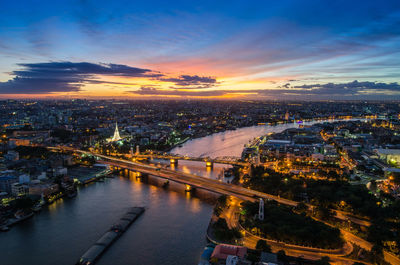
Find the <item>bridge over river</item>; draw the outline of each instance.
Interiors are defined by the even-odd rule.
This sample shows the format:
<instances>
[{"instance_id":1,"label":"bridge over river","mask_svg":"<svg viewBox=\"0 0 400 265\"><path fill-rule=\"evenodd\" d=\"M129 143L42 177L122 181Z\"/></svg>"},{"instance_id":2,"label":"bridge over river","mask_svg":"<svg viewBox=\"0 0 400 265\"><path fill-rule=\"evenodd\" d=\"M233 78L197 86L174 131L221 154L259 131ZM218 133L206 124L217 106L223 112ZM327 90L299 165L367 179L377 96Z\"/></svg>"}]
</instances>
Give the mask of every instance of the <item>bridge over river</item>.
<instances>
[{"instance_id":1,"label":"bridge over river","mask_svg":"<svg viewBox=\"0 0 400 265\"><path fill-rule=\"evenodd\" d=\"M101 162L112 166L144 173L179 183L221 194L233 196L247 200L255 200L258 198L262 198L270 200L274 200L280 203L293 206L297 206L297 202L278 197L242 187L241 186L233 185L216 180L199 176L192 174L168 169L131 161L124 159L99 154L87 151L76 149L69 147L49 147L50 150L59 151L65 151L95 156L95 157L103 160Z\"/></svg>"},{"instance_id":2,"label":"bridge over river","mask_svg":"<svg viewBox=\"0 0 400 265\"><path fill-rule=\"evenodd\" d=\"M153 154L138 154L128 155L132 158L141 158L158 159L169 160L171 164L178 164L178 161L181 160L192 161L205 162L207 167L212 167L214 163L221 164L235 165L242 166L249 166L248 162L239 161L241 160L237 157L228 156L212 158L206 157L197 157L185 156L174 154L163 154L155 153Z\"/></svg>"}]
</instances>

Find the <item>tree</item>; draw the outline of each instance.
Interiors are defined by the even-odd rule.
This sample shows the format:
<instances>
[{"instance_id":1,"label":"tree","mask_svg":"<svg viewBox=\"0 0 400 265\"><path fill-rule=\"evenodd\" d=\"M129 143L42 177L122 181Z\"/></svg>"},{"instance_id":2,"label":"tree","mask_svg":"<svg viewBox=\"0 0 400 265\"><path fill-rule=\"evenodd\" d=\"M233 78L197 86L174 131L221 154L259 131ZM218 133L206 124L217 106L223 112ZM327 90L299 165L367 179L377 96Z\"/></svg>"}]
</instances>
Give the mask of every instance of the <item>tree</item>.
<instances>
[{"instance_id":1,"label":"tree","mask_svg":"<svg viewBox=\"0 0 400 265\"><path fill-rule=\"evenodd\" d=\"M277 257L279 261L283 262L287 262L287 258L286 254L284 250L279 250L277 253Z\"/></svg>"},{"instance_id":2,"label":"tree","mask_svg":"<svg viewBox=\"0 0 400 265\"><path fill-rule=\"evenodd\" d=\"M227 195L221 195L217 200L218 204L223 208L225 208L227 204Z\"/></svg>"},{"instance_id":3,"label":"tree","mask_svg":"<svg viewBox=\"0 0 400 265\"><path fill-rule=\"evenodd\" d=\"M264 252L271 252L271 248L267 243L265 240L261 240L261 239L257 241L256 248L258 250L260 250Z\"/></svg>"},{"instance_id":4,"label":"tree","mask_svg":"<svg viewBox=\"0 0 400 265\"><path fill-rule=\"evenodd\" d=\"M218 219L213 225L214 233L217 239L223 241L232 241L237 238L241 238L242 236L238 229L234 228L233 229L229 229L228 225L225 219L223 218L218 218Z\"/></svg>"},{"instance_id":5,"label":"tree","mask_svg":"<svg viewBox=\"0 0 400 265\"><path fill-rule=\"evenodd\" d=\"M316 264L321 265L330 265L330 258L326 256L323 257L319 260L316 262Z\"/></svg>"},{"instance_id":6,"label":"tree","mask_svg":"<svg viewBox=\"0 0 400 265\"><path fill-rule=\"evenodd\" d=\"M295 208L296 211L300 213L307 213L308 207L305 203L301 202L300 203L299 202Z\"/></svg>"},{"instance_id":7,"label":"tree","mask_svg":"<svg viewBox=\"0 0 400 265\"><path fill-rule=\"evenodd\" d=\"M34 202L28 197L23 197L15 200L15 206L17 209L26 210L30 209L34 204Z\"/></svg>"},{"instance_id":8,"label":"tree","mask_svg":"<svg viewBox=\"0 0 400 265\"><path fill-rule=\"evenodd\" d=\"M215 210L213 211L215 216L219 217L222 212L222 208L217 206L213 209Z\"/></svg>"},{"instance_id":9,"label":"tree","mask_svg":"<svg viewBox=\"0 0 400 265\"><path fill-rule=\"evenodd\" d=\"M249 252L247 255L247 259L252 262L253 262L253 264L258 261L259 261L260 257L259 255L253 252Z\"/></svg>"},{"instance_id":10,"label":"tree","mask_svg":"<svg viewBox=\"0 0 400 265\"><path fill-rule=\"evenodd\" d=\"M317 206L315 209L315 216L317 219L324 220L328 219L333 216L333 212L329 209L327 207L321 206Z\"/></svg>"}]
</instances>

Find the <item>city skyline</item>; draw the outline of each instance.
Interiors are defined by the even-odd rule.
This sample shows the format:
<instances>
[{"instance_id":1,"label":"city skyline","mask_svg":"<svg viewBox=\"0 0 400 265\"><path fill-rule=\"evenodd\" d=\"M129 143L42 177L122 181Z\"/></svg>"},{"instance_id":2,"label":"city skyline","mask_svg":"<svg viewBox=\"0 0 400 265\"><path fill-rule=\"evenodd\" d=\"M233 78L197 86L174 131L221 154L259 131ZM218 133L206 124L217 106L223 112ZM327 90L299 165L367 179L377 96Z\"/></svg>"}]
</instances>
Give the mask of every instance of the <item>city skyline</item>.
<instances>
[{"instance_id":1,"label":"city skyline","mask_svg":"<svg viewBox=\"0 0 400 265\"><path fill-rule=\"evenodd\" d=\"M134 3L127 1L108 2L102 1L60 1L54 4L44 0L34 5L25 1L5 3L0 13L0 98L81 98L172 99L189 98L286 100L294 99L309 100L345 99L350 100L400 100L399 72L400 64L400 3L393 1L378 2L374 1L337 1L329 3L322 1L282 1L278 3L261 1L244 2L204 1L200 4L176 1L169 3L164 2Z\"/></svg>"}]
</instances>

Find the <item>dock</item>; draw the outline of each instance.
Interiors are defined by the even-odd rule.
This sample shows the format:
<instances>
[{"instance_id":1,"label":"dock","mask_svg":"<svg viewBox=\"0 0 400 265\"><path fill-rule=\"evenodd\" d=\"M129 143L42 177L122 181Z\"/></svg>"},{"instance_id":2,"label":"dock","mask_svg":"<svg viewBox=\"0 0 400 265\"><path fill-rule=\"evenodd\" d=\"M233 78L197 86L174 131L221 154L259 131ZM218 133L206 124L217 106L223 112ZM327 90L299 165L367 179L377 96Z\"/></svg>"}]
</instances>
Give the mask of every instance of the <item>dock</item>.
<instances>
[{"instance_id":1,"label":"dock","mask_svg":"<svg viewBox=\"0 0 400 265\"><path fill-rule=\"evenodd\" d=\"M113 225L111 227L102 237L98 240L81 256L79 260L76 264L79 265L89 265L94 264L97 259L118 239L137 218L145 211L145 207L132 207Z\"/></svg>"}]
</instances>

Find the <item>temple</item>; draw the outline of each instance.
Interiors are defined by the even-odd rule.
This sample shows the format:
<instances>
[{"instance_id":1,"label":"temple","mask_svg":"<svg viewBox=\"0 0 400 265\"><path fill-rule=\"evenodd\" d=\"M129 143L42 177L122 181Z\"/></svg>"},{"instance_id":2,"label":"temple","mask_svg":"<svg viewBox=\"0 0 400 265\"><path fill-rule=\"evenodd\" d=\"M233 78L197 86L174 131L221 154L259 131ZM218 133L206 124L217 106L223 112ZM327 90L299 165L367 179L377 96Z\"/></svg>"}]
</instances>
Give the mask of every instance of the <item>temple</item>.
<instances>
[{"instance_id":1,"label":"temple","mask_svg":"<svg viewBox=\"0 0 400 265\"><path fill-rule=\"evenodd\" d=\"M118 141L122 139L119 133L119 131L118 126L116 121L116 124L114 134L112 138L108 140L111 142L115 142Z\"/></svg>"}]
</instances>

